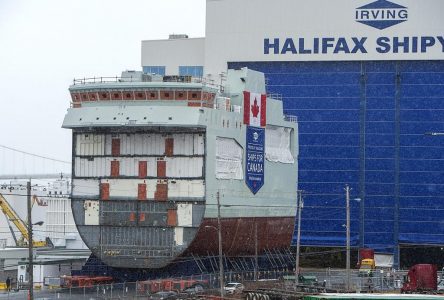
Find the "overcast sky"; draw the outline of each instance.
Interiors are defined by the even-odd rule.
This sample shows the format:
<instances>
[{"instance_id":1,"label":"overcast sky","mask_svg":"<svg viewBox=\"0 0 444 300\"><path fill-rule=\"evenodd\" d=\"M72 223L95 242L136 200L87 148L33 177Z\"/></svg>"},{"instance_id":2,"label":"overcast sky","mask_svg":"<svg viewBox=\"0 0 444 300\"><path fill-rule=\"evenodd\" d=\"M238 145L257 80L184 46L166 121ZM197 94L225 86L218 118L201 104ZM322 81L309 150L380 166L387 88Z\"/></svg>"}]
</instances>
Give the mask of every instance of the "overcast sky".
<instances>
[{"instance_id":1,"label":"overcast sky","mask_svg":"<svg viewBox=\"0 0 444 300\"><path fill-rule=\"evenodd\" d=\"M0 125L1 135L0 144L51 157L67 160L71 159L71 130L61 129L62 122L70 101L68 90L73 78L100 76L117 76L124 69L141 70L141 40L166 39L170 33L185 33L192 37L203 37L205 32L205 0L49 0L0 0ZM11 161L0 147L0 174L10 173Z\"/></svg>"}]
</instances>

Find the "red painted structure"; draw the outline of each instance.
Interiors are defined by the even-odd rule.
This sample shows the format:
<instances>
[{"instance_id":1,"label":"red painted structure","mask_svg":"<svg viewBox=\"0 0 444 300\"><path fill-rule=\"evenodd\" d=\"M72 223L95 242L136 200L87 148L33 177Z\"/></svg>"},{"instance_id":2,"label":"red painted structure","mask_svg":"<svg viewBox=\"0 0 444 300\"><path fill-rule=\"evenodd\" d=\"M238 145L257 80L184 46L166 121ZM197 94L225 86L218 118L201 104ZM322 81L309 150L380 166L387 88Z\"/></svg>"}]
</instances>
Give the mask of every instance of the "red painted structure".
<instances>
[{"instance_id":1,"label":"red painted structure","mask_svg":"<svg viewBox=\"0 0 444 300\"><path fill-rule=\"evenodd\" d=\"M231 256L250 254L255 254L255 243L256 239L255 232L255 226L257 226L257 238L258 252L261 253L268 249L275 249L286 248L290 245L293 234L295 222L295 217L272 217L250 218L245 217L243 218L225 218L221 219L222 235L222 246L224 255ZM196 236L184 255L191 254L199 254L206 255L209 253L218 254L218 248L217 219L204 219Z\"/></svg>"},{"instance_id":2,"label":"red painted structure","mask_svg":"<svg viewBox=\"0 0 444 300\"><path fill-rule=\"evenodd\" d=\"M410 268L405 280L404 279L404 284L401 290L402 293L419 293L427 291L437 291L437 266L430 264L417 264Z\"/></svg>"},{"instance_id":3,"label":"red painted structure","mask_svg":"<svg viewBox=\"0 0 444 300\"><path fill-rule=\"evenodd\" d=\"M111 283L113 282L113 278L108 276L62 276L61 279L61 287L65 288L84 287L89 288L95 286L93 285L102 284L106 284Z\"/></svg>"},{"instance_id":4,"label":"red painted structure","mask_svg":"<svg viewBox=\"0 0 444 300\"><path fill-rule=\"evenodd\" d=\"M201 284L205 287L208 283L208 281L204 280L184 279L180 279L169 278L165 279L152 280L142 281L137 282L137 288L138 292L149 294L155 293L161 291L175 291L179 292L195 284Z\"/></svg>"},{"instance_id":5,"label":"red painted structure","mask_svg":"<svg viewBox=\"0 0 444 300\"><path fill-rule=\"evenodd\" d=\"M361 262L364 259L374 259L374 249L366 248L363 248L359 249L359 255Z\"/></svg>"}]
</instances>

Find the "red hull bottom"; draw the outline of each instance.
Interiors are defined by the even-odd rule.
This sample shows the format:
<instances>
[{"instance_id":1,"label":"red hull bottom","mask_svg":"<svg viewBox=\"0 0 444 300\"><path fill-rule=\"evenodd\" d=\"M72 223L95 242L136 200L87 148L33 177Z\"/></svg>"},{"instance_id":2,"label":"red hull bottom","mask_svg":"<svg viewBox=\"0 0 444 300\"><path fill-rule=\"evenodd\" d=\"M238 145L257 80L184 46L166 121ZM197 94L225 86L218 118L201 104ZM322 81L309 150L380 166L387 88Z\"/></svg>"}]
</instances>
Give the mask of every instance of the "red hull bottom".
<instances>
[{"instance_id":1,"label":"red hull bottom","mask_svg":"<svg viewBox=\"0 0 444 300\"><path fill-rule=\"evenodd\" d=\"M225 218L221 219L222 231L222 246L224 255L228 256L251 255L255 253L255 246L257 243L257 250L259 254L268 249L276 249L289 248L294 231L295 217L259 217L257 218ZM218 251L218 242L217 219L204 219L195 238L182 256L186 256L191 254L204 256L209 255L217 255Z\"/></svg>"}]
</instances>

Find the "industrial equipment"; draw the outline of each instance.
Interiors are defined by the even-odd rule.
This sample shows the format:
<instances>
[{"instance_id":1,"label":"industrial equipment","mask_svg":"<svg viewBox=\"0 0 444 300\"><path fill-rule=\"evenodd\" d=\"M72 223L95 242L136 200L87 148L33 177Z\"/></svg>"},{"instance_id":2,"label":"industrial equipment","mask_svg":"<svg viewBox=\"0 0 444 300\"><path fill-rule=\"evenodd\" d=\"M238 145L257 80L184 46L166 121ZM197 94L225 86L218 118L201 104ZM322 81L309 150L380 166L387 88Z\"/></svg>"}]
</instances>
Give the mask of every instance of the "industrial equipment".
<instances>
[{"instance_id":1,"label":"industrial equipment","mask_svg":"<svg viewBox=\"0 0 444 300\"><path fill-rule=\"evenodd\" d=\"M29 233L27 228L27 224L22 220L20 218L13 208L9 204L2 194L0 194L0 207L2 211L6 217L8 222L12 222L20 232L23 236L19 239L16 238L14 231L10 225L9 226L12 235L15 242L17 246L27 246L29 239ZM34 247L52 247L52 243L48 237L45 241L37 241L33 240L32 242ZM34 196L32 201L38 203L38 197Z\"/></svg>"},{"instance_id":2,"label":"industrial equipment","mask_svg":"<svg viewBox=\"0 0 444 300\"><path fill-rule=\"evenodd\" d=\"M416 264L409 269L408 273L405 277L403 286L401 290L402 293L418 293L433 292L437 291L437 266L430 264Z\"/></svg>"}]
</instances>

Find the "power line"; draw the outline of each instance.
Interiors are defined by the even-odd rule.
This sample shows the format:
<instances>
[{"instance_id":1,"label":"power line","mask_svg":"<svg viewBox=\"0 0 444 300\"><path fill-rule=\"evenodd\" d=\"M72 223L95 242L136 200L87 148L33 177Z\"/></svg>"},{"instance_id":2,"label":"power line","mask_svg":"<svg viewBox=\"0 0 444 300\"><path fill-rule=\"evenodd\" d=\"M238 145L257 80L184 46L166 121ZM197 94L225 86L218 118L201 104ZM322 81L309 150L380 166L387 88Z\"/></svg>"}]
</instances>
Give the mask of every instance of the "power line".
<instances>
[{"instance_id":1,"label":"power line","mask_svg":"<svg viewBox=\"0 0 444 300\"><path fill-rule=\"evenodd\" d=\"M62 160L35 154L10 147L4 145L0 145L0 147L6 149L16 152L40 158L48 160L62 163L67 164L71 164L71 162Z\"/></svg>"}]
</instances>

